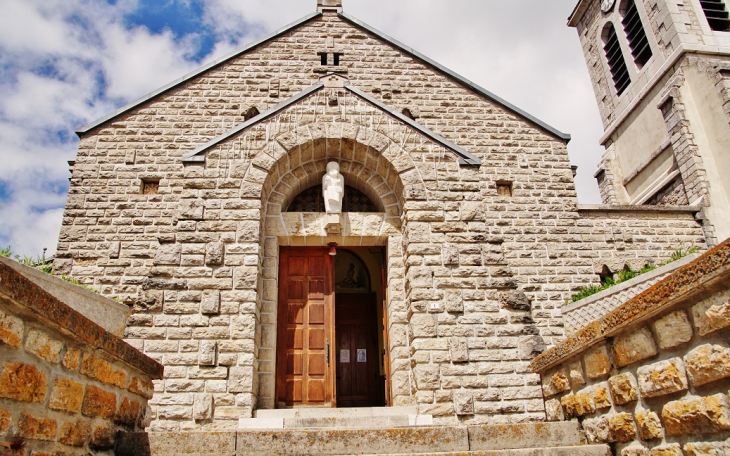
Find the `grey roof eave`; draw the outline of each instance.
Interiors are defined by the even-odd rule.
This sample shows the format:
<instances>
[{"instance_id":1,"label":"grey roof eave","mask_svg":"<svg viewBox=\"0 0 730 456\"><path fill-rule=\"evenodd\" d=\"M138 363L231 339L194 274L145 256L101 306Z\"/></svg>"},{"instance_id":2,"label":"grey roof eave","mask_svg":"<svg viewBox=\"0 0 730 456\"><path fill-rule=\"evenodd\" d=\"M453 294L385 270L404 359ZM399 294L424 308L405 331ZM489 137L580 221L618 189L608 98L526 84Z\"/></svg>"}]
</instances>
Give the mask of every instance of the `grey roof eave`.
<instances>
[{"instance_id":1,"label":"grey roof eave","mask_svg":"<svg viewBox=\"0 0 730 456\"><path fill-rule=\"evenodd\" d=\"M175 87L200 75L207 71L220 65L231 59L241 55L306 23L322 15L322 12L314 12L274 32L263 37L256 41L234 51L201 67L190 73L118 109L108 115L94 121L89 124L79 128L75 131L79 135L85 133L111 120L119 115L129 111L149 100Z\"/></svg>"},{"instance_id":2,"label":"grey roof eave","mask_svg":"<svg viewBox=\"0 0 730 456\"><path fill-rule=\"evenodd\" d=\"M583 14L588 5L588 0L579 0L577 4L568 19L568 26L572 27L576 27L580 18Z\"/></svg>"},{"instance_id":3,"label":"grey roof eave","mask_svg":"<svg viewBox=\"0 0 730 456\"><path fill-rule=\"evenodd\" d=\"M422 134L450 149L460 156L460 164L466 165L481 166L481 160L477 157L471 154L459 146L450 141L411 119L394 109L362 91L350 85L345 85L345 88L360 97L399 120L407 124L418 131Z\"/></svg>"},{"instance_id":4,"label":"grey roof eave","mask_svg":"<svg viewBox=\"0 0 730 456\"><path fill-rule=\"evenodd\" d=\"M190 152L182 157L183 163L188 162L204 162L204 157L198 155L221 142L242 131L277 114L291 105L316 92L324 87L324 84L320 81L279 104L239 125Z\"/></svg>"},{"instance_id":5,"label":"grey roof eave","mask_svg":"<svg viewBox=\"0 0 730 456\"><path fill-rule=\"evenodd\" d=\"M571 136L560 131L501 98L475 83L445 67L410 47L381 32L358 19L341 12L339 16L348 22L367 31L401 50L433 67L459 82L527 120L560 139L567 142L571 140Z\"/></svg>"},{"instance_id":6,"label":"grey roof eave","mask_svg":"<svg viewBox=\"0 0 730 456\"><path fill-rule=\"evenodd\" d=\"M254 125L276 115L283 110L316 92L323 88L324 84L320 81L281 103L237 126L187 154L182 157L183 163L199 163L204 162L205 158L202 154L211 148ZM459 146L412 120L396 110L349 84L345 84L344 88L357 96L436 142L451 150L460 156L459 162L463 165L480 166L482 161Z\"/></svg>"}]
</instances>

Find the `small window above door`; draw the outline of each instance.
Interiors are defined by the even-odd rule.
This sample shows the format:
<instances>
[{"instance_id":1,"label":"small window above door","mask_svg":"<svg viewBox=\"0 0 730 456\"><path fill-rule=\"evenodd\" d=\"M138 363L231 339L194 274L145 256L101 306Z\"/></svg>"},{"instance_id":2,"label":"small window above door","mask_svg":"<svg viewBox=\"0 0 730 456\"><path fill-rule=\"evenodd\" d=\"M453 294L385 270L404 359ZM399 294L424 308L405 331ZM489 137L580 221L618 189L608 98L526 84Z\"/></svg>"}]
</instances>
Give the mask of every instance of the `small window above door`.
<instances>
[{"instance_id":1,"label":"small window above door","mask_svg":"<svg viewBox=\"0 0 730 456\"><path fill-rule=\"evenodd\" d=\"M317 185L302 192L294 198L285 212L325 212L324 201L322 193L322 187ZM353 187L346 185L342 209L343 212L379 212L377 208L367 195Z\"/></svg>"}]
</instances>

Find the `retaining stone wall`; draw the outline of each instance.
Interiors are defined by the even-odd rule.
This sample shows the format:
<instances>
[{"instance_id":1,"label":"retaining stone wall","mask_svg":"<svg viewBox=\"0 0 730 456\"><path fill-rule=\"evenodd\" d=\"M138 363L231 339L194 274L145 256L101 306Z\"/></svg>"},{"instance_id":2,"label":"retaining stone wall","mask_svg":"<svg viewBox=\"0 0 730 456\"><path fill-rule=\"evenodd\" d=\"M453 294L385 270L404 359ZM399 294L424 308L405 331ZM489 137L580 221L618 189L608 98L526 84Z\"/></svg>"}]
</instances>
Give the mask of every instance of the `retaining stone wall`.
<instances>
[{"instance_id":1,"label":"retaining stone wall","mask_svg":"<svg viewBox=\"0 0 730 456\"><path fill-rule=\"evenodd\" d=\"M10 267L0 263L0 454L17 456L34 455L62 455L113 454L119 431L142 431L149 421L148 401L153 395L152 378L162 377L162 367L51 296Z\"/></svg>"},{"instance_id":2,"label":"retaining stone wall","mask_svg":"<svg viewBox=\"0 0 730 456\"><path fill-rule=\"evenodd\" d=\"M579 419L590 441L615 444L616 455L695 455L726 454L730 449L730 400L728 393L730 376L730 241L727 241L588 326L576 335L532 361L535 371L541 373L548 421Z\"/></svg>"}]
</instances>

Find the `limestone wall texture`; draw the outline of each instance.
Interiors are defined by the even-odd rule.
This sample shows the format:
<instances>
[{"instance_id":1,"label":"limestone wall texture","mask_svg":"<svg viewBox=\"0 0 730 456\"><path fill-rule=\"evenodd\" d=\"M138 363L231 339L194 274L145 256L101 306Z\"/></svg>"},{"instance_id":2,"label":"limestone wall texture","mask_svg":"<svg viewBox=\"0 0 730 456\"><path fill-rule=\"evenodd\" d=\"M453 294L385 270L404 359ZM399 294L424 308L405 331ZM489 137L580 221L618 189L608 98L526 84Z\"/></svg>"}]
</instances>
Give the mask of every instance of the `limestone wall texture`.
<instances>
[{"instance_id":1,"label":"limestone wall texture","mask_svg":"<svg viewBox=\"0 0 730 456\"><path fill-rule=\"evenodd\" d=\"M561 307L570 294L586 284L599 282L597 274L605 262L661 262L682 245L706 246L692 210L672 208L648 213L604 208L579 210L565 141L333 13L327 12L283 35L210 70L81 135L58 247L56 269L127 303L133 310L124 339L165 366L165 377L155 383L151 430L235 429L239 417L250 417L256 408L274 408L279 246L322 246L332 241L345 246L386 246L392 404L418 404L420 412L434 415L437 423L521 421L545 416L538 376L528 371L531 358L563 337ZM341 236L327 236L320 214L286 214L286 206L301 191L321 182L326 160L338 160L347 183L368 195L382 212L348 215ZM343 88L325 88L201 152L196 161L182 157L243 121L251 106L261 112L315 84L325 71L345 75L350 84L398 111L407 107L418 123L482 159L482 167L460 166L455 152ZM319 52L343 52L339 66L322 67ZM143 181L159 181L159 194L141 194ZM511 195L498 194L497 184L511 186Z\"/></svg>"},{"instance_id":2,"label":"limestone wall texture","mask_svg":"<svg viewBox=\"0 0 730 456\"><path fill-rule=\"evenodd\" d=\"M534 360L533 369L541 374L548 421L579 419L591 442L614 443L617 455L697 455L726 454L730 449L730 399L727 392L730 385L730 347L727 342L730 331L730 241L726 241L600 319L588 325L575 335Z\"/></svg>"},{"instance_id":3,"label":"limestone wall texture","mask_svg":"<svg viewBox=\"0 0 730 456\"><path fill-rule=\"evenodd\" d=\"M153 393L152 379L161 378L163 367L70 308L11 267L0 263L0 454L16 456L114 454L118 432L142 431L149 421L150 413L147 403Z\"/></svg>"}]
</instances>

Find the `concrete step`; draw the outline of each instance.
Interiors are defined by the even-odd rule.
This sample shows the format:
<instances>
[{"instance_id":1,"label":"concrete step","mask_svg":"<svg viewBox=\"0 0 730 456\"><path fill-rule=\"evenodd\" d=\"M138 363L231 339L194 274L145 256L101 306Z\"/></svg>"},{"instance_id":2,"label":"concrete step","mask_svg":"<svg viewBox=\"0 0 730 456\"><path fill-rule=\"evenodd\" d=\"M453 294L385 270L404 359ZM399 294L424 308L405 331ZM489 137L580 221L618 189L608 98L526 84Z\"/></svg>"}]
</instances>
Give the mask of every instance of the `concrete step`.
<instances>
[{"instance_id":1,"label":"concrete step","mask_svg":"<svg viewBox=\"0 0 730 456\"><path fill-rule=\"evenodd\" d=\"M356 408L325 408L315 407L303 408L281 409L261 409L254 411L254 418L294 418L292 417L305 418L334 417L339 416L353 417L376 416L400 416L417 415L417 409L413 406L398 406L396 407L378 407Z\"/></svg>"},{"instance_id":2,"label":"concrete step","mask_svg":"<svg viewBox=\"0 0 730 456\"><path fill-rule=\"evenodd\" d=\"M458 456L462 455L485 456L511 455L518 456L603 456L610 455L608 447L601 445L586 445L581 439L578 422L561 422L557 423L530 423L506 425L450 427L396 427L376 429L357 428L253 430L234 432L131 433L120 440L122 444L117 450L117 456L133 455L137 456L216 455L243 456L264 455L431 455Z\"/></svg>"},{"instance_id":3,"label":"concrete step","mask_svg":"<svg viewBox=\"0 0 730 456\"><path fill-rule=\"evenodd\" d=\"M239 430L286 429L316 429L339 428L343 429L356 428L395 428L413 426L433 426L433 418L429 415L417 415L416 407L378 407L376 408L349 408L345 409L321 408L308 408L265 410L256 410L254 418L243 418L239 420Z\"/></svg>"},{"instance_id":4,"label":"concrete step","mask_svg":"<svg viewBox=\"0 0 730 456\"><path fill-rule=\"evenodd\" d=\"M386 455L362 455L365 456L612 456L611 448L607 445L583 445L579 446L559 447L548 448L528 449L494 450L496 451L478 452L475 451L444 453L392 454Z\"/></svg>"}]
</instances>

